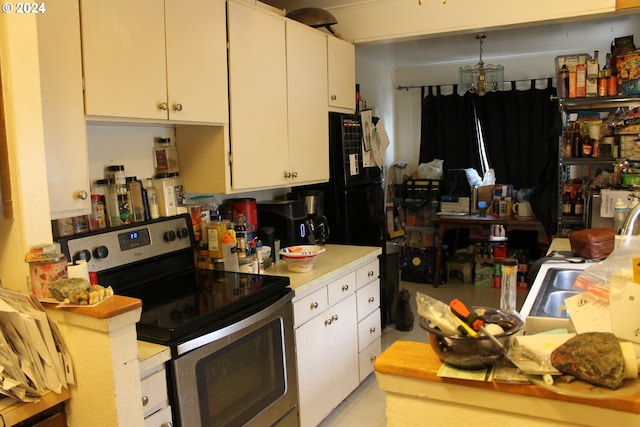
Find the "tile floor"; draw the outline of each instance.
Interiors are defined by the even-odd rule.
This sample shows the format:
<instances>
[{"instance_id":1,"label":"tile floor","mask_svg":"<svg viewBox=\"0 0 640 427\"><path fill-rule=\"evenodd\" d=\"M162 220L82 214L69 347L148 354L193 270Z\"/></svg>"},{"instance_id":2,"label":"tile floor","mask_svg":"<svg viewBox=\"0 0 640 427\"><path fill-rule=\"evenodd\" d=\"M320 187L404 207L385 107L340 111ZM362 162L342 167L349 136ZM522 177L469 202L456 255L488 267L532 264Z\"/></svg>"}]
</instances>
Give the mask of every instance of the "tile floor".
<instances>
[{"instance_id":1,"label":"tile floor","mask_svg":"<svg viewBox=\"0 0 640 427\"><path fill-rule=\"evenodd\" d=\"M426 332L419 327L418 320L418 315L415 296L418 291L444 302L449 302L454 298L458 298L466 304L493 307L499 307L500 290L493 288L485 288L462 284L462 281L452 276L447 283L436 288L429 284L423 284L400 281L400 287L408 288L411 292L411 303L415 318L415 324L412 331L403 332L397 330L393 324L387 325L382 334L382 347L383 351L396 340L409 340L427 342ZM318 427L384 427L386 423L385 393L378 388L374 372L322 422ZM526 296L526 291L518 291L517 300L517 307L521 307Z\"/></svg>"}]
</instances>

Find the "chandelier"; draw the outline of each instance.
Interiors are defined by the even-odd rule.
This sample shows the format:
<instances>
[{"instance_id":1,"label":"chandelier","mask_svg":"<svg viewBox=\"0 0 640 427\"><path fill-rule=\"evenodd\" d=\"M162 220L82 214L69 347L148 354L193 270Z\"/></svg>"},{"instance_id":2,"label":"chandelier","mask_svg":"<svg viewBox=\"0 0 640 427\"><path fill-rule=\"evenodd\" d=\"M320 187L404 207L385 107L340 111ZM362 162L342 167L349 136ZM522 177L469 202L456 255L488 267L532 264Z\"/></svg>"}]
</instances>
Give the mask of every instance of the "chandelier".
<instances>
[{"instance_id":1,"label":"chandelier","mask_svg":"<svg viewBox=\"0 0 640 427\"><path fill-rule=\"evenodd\" d=\"M459 68L459 83L463 91L469 91L482 95L487 92L501 90L504 77L504 67L500 65L485 65L482 58L483 50L483 40L488 36L484 33L478 33L475 37L480 43L480 59L476 67L466 66Z\"/></svg>"}]
</instances>

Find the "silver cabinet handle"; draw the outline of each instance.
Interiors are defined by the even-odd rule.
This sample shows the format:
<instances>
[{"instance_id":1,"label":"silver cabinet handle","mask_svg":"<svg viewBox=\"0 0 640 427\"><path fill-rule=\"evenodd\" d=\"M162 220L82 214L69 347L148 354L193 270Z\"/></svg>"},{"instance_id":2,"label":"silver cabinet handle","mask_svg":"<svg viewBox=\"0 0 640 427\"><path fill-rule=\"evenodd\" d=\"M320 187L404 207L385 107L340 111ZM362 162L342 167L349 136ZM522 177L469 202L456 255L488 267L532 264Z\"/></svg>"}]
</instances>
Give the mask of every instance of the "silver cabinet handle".
<instances>
[{"instance_id":1,"label":"silver cabinet handle","mask_svg":"<svg viewBox=\"0 0 640 427\"><path fill-rule=\"evenodd\" d=\"M327 319L326 319L324 323L325 323L325 326L328 326L332 324L333 323L333 319L331 318Z\"/></svg>"},{"instance_id":2,"label":"silver cabinet handle","mask_svg":"<svg viewBox=\"0 0 640 427\"><path fill-rule=\"evenodd\" d=\"M373 303L375 300L375 298L374 297L370 297L368 300L369 303Z\"/></svg>"},{"instance_id":3,"label":"silver cabinet handle","mask_svg":"<svg viewBox=\"0 0 640 427\"><path fill-rule=\"evenodd\" d=\"M83 190L79 190L81 191L78 191L74 194L75 198L82 200L86 200L88 197L88 192Z\"/></svg>"},{"instance_id":4,"label":"silver cabinet handle","mask_svg":"<svg viewBox=\"0 0 640 427\"><path fill-rule=\"evenodd\" d=\"M162 102L158 104L158 108L164 111L167 111L168 109L168 104L166 102Z\"/></svg>"},{"instance_id":5,"label":"silver cabinet handle","mask_svg":"<svg viewBox=\"0 0 640 427\"><path fill-rule=\"evenodd\" d=\"M142 397L142 405L145 406L149 403L149 399L146 395Z\"/></svg>"},{"instance_id":6,"label":"silver cabinet handle","mask_svg":"<svg viewBox=\"0 0 640 427\"><path fill-rule=\"evenodd\" d=\"M338 319L338 315L333 315L332 318L333 321L337 321Z\"/></svg>"},{"instance_id":7,"label":"silver cabinet handle","mask_svg":"<svg viewBox=\"0 0 640 427\"><path fill-rule=\"evenodd\" d=\"M287 171L285 171L284 174L284 178L288 179L291 178L291 173Z\"/></svg>"},{"instance_id":8,"label":"silver cabinet handle","mask_svg":"<svg viewBox=\"0 0 640 427\"><path fill-rule=\"evenodd\" d=\"M167 422L163 422L160 426L161 427L172 427L173 425L171 421L165 421Z\"/></svg>"},{"instance_id":9,"label":"silver cabinet handle","mask_svg":"<svg viewBox=\"0 0 640 427\"><path fill-rule=\"evenodd\" d=\"M343 285L341 289L342 289L343 293L344 292L348 291L349 287L348 285Z\"/></svg>"},{"instance_id":10,"label":"silver cabinet handle","mask_svg":"<svg viewBox=\"0 0 640 427\"><path fill-rule=\"evenodd\" d=\"M370 359L371 362L373 363L376 359L377 357L375 356L371 356Z\"/></svg>"},{"instance_id":11,"label":"silver cabinet handle","mask_svg":"<svg viewBox=\"0 0 640 427\"><path fill-rule=\"evenodd\" d=\"M376 329L375 327L371 327L369 330L370 334L371 334L375 333Z\"/></svg>"},{"instance_id":12,"label":"silver cabinet handle","mask_svg":"<svg viewBox=\"0 0 640 427\"><path fill-rule=\"evenodd\" d=\"M331 95L331 100L335 100L334 101L337 99L337 96L335 95Z\"/></svg>"},{"instance_id":13,"label":"silver cabinet handle","mask_svg":"<svg viewBox=\"0 0 640 427\"><path fill-rule=\"evenodd\" d=\"M298 175L297 171L293 171L291 174L292 178L297 178L298 176Z\"/></svg>"},{"instance_id":14,"label":"silver cabinet handle","mask_svg":"<svg viewBox=\"0 0 640 427\"><path fill-rule=\"evenodd\" d=\"M310 309L317 309L319 305L318 302L312 302L310 305Z\"/></svg>"},{"instance_id":15,"label":"silver cabinet handle","mask_svg":"<svg viewBox=\"0 0 640 427\"><path fill-rule=\"evenodd\" d=\"M372 277L374 274L374 272L373 271L369 271L368 273L368 277Z\"/></svg>"},{"instance_id":16,"label":"silver cabinet handle","mask_svg":"<svg viewBox=\"0 0 640 427\"><path fill-rule=\"evenodd\" d=\"M178 103L173 105L173 110L178 111L182 111L183 107L181 103Z\"/></svg>"}]
</instances>

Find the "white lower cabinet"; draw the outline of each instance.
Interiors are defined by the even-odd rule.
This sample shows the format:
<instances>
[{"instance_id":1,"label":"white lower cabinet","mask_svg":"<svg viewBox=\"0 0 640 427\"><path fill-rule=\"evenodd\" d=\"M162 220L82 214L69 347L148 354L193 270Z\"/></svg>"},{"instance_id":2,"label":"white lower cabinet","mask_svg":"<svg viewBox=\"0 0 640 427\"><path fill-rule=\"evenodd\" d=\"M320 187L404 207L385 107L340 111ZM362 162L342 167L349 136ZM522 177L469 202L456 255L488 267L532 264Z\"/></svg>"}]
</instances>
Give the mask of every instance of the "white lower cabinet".
<instances>
[{"instance_id":1,"label":"white lower cabinet","mask_svg":"<svg viewBox=\"0 0 640 427\"><path fill-rule=\"evenodd\" d=\"M367 376L373 372L373 364L376 358L381 352L381 324L380 299L379 260L375 260L358 269L356 282L357 288L356 293L357 307L359 366L359 381L362 382Z\"/></svg>"},{"instance_id":2,"label":"white lower cabinet","mask_svg":"<svg viewBox=\"0 0 640 427\"><path fill-rule=\"evenodd\" d=\"M316 426L356 388L365 377L373 371L373 361L381 353L379 297L379 261L376 259L326 284L319 286L312 291L294 299L294 317L298 378L300 427Z\"/></svg>"},{"instance_id":3,"label":"white lower cabinet","mask_svg":"<svg viewBox=\"0 0 640 427\"><path fill-rule=\"evenodd\" d=\"M147 358L143 360L140 358L147 356L148 352L144 353L140 351L141 345L144 348L157 348L161 347L152 344L139 342L139 356L141 372L140 375L141 381L142 403L144 418L144 427L172 427L172 409L169 403L165 362L170 357L168 352L159 353Z\"/></svg>"}]
</instances>

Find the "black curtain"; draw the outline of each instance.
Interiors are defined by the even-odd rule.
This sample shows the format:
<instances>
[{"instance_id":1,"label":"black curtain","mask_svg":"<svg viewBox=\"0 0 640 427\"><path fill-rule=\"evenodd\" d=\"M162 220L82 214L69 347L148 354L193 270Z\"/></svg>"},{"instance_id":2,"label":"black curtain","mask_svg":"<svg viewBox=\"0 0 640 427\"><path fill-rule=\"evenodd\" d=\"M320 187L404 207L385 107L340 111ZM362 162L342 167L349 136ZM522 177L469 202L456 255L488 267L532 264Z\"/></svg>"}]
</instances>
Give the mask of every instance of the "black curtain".
<instances>
[{"instance_id":1,"label":"black curtain","mask_svg":"<svg viewBox=\"0 0 640 427\"><path fill-rule=\"evenodd\" d=\"M534 212L543 223L548 234L555 235L557 226L558 163L559 141L562 127L556 92L549 81L545 89L536 89L534 80L528 90L516 90L514 81L511 90L490 92L482 96L473 93L442 95L439 88L423 88L420 163L426 163L436 158L444 160L444 169L473 168L481 172L476 119L482 128L489 165L495 170L497 183L512 184L518 189L525 188L534 188L534 195L531 201Z\"/></svg>"}]
</instances>

